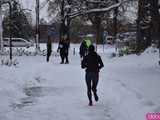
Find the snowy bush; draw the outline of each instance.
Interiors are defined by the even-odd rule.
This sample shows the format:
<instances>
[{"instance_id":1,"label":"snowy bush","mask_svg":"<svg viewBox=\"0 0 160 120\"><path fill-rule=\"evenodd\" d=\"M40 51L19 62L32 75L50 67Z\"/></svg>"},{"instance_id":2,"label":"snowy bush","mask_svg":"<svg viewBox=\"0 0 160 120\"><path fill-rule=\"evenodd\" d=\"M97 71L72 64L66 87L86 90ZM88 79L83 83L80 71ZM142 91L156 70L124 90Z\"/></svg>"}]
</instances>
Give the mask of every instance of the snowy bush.
<instances>
[{"instance_id":1,"label":"snowy bush","mask_svg":"<svg viewBox=\"0 0 160 120\"><path fill-rule=\"evenodd\" d=\"M34 56L38 55L41 56L46 56L47 54L47 50L46 49L37 51L35 50L30 51L26 49L22 48L13 48L12 51L12 55L15 56ZM9 56L10 53L9 49L5 49L2 51L4 52L0 51L0 55L5 56ZM60 56L59 55L59 53L52 51L52 55L56 57Z\"/></svg>"},{"instance_id":2,"label":"snowy bush","mask_svg":"<svg viewBox=\"0 0 160 120\"><path fill-rule=\"evenodd\" d=\"M152 47L148 47L144 52L145 53L154 53L158 52L158 49L153 45L150 46Z\"/></svg>"},{"instance_id":3,"label":"snowy bush","mask_svg":"<svg viewBox=\"0 0 160 120\"><path fill-rule=\"evenodd\" d=\"M1 59L1 65L11 66L14 65L12 66L17 66L19 64L17 60L17 59L12 60L8 59Z\"/></svg>"},{"instance_id":4,"label":"snowy bush","mask_svg":"<svg viewBox=\"0 0 160 120\"><path fill-rule=\"evenodd\" d=\"M124 47L120 49L119 48L118 54L119 56L128 55L129 53L129 47L126 46Z\"/></svg>"}]
</instances>

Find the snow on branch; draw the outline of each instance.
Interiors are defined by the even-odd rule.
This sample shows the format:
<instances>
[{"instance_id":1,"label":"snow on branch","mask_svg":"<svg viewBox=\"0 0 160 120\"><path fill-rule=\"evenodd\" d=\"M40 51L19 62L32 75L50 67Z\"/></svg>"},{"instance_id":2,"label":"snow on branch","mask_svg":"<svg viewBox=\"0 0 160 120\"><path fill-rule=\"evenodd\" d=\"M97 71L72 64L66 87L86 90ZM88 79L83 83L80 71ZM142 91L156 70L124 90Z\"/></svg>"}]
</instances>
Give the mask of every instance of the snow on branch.
<instances>
[{"instance_id":1,"label":"snow on branch","mask_svg":"<svg viewBox=\"0 0 160 120\"><path fill-rule=\"evenodd\" d=\"M87 3L91 3L98 4L96 3L108 4L112 2L110 1L102 1L96 0L98 1L92 0L86 0Z\"/></svg>"},{"instance_id":2,"label":"snow on branch","mask_svg":"<svg viewBox=\"0 0 160 120\"><path fill-rule=\"evenodd\" d=\"M7 3L12 1L9 0L0 0L0 4L2 4Z\"/></svg>"},{"instance_id":3,"label":"snow on branch","mask_svg":"<svg viewBox=\"0 0 160 120\"><path fill-rule=\"evenodd\" d=\"M45 0L45 1L41 3L40 8L41 9L43 9L48 3L49 2L51 1L49 0Z\"/></svg>"},{"instance_id":4,"label":"snow on branch","mask_svg":"<svg viewBox=\"0 0 160 120\"><path fill-rule=\"evenodd\" d=\"M101 1L88 0L86 0L86 2L91 3L100 3Z\"/></svg>"},{"instance_id":5,"label":"snow on branch","mask_svg":"<svg viewBox=\"0 0 160 120\"><path fill-rule=\"evenodd\" d=\"M77 17L78 16L85 15L85 12L81 11L77 11L79 12L73 12L75 13L68 14L69 18L72 18L70 19Z\"/></svg>"},{"instance_id":6,"label":"snow on branch","mask_svg":"<svg viewBox=\"0 0 160 120\"><path fill-rule=\"evenodd\" d=\"M127 2L127 0L126 1L122 1L113 5L110 6L106 8L97 8L84 11L86 10L84 10L76 12L69 14L68 13L68 17L72 19L73 18L78 16L83 15L94 13L107 12L120 6L125 2Z\"/></svg>"},{"instance_id":7,"label":"snow on branch","mask_svg":"<svg viewBox=\"0 0 160 120\"><path fill-rule=\"evenodd\" d=\"M119 3L118 3L106 8L99 8L93 9L86 11L86 14L94 13L101 12L106 12L118 7L123 3L121 2Z\"/></svg>"}]
</instances>

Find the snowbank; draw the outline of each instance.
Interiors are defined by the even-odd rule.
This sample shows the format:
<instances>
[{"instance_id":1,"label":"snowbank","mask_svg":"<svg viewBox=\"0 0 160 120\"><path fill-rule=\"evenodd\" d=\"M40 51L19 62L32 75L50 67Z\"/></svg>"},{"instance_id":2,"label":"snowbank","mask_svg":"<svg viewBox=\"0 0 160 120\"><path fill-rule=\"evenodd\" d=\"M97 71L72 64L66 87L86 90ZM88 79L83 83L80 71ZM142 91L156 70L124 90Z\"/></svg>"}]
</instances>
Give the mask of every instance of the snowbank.
<instances>
[{"instance_id":1,"label":"snowbank","mask_svg":"<svg viewBox=\"0 0 160 120\"><path fill-rule=\"evenodd\" d=\"M122 57L118 57L112 58L108 56L114 52L114 48L110 46L105 46L103 50L103 46L98 46L98 52L102 57L105 66L100 75L100 80L98 88L98 92L100 99L99 103L94 103L94 107L87 107L88 102L86 94L86 87L84 77L84 71L80 67L79 48L79 44L72 44L70 50L70 64L66 65L59 65L60 60L58 56L52 56L50 62L46 64L46 60L45 56L14 56L14 58L18 60L19 64L16 66L7 67L9 66L0 65L0 96L1 100L0 105L0 120L49 120L53 119L62 120L110 120L145 120L146 113L151 112L160 112L160 93L159 95L160 87L160 68L158 65L158 52L155 52L152 48L147 49L144 53L139 56L135 55L130 55ZM73 50L77 51L75 55L72 54ZM54 44L54 51L58 47Z\"/></svg>"}]
</instances>

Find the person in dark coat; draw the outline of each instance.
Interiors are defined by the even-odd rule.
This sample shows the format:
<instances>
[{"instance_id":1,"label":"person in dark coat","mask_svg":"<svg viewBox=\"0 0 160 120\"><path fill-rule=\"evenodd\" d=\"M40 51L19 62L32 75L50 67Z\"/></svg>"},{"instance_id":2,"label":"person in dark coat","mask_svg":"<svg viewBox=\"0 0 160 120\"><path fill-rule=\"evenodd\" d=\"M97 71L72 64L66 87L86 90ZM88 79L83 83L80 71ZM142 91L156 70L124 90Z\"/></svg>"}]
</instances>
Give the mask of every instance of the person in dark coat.
<instances>
[{"instance_id":1,"label":"person in dark coat","mask_svg":"<svg viewBox=\"0 0 160 120\"><path fill-rule=\"evenodd\" d=\"M81 58L85 58L84 57L87 53L87 46L85 41L82 41L81 45L80 46L79 53Z\"/></svg>"},{"instance_id":2,"label":"person in dark coat","mask_svg":"<svg viewBox=\"0 0 160 120\"><path fill-rule=\"evenodd\" d=\"M58 51L60 51L61 63L62 64L64 64L64 60L65 60L65 64L68 64L69 63L68 56L69 46L69 42L68 42L65 40L59 42Z\"/></svg>"},{"instance_id":3,"label":"person in dark coat","mask_svg":"<svg viewBox=\"0 0 160 120\"><path fill-rule=\"evenodd\" d=\"M83 59L81 63L81 67L84 69L86 69L86 73L85 77L87 86L87 93L89 101L89 105L92 106L92 91L93 93L93 94L96 102L97 100L98 102L99 97L98 99L97 91L97 87L99 79L99 75L100 69L104 67L104 65L101 58L95 51L95 48L92 44L89 48L89 52L88 55L86 55Z\"/></svg>"},{"instance_id":4,"label":"person in dark coat","mask_svg":"<svg viewBox=\"0 0 160 120\"><path fill-rule=\"evenodd\" d=\"M47 62L49 62L49 59L51 55L52 51L52 43L51 38L52 37L48 36L47 45Z\"/></svg>"},{"instance_id":5,"label":"person in dark coat","mask_svg":"<svg viewBox=\"0 0 160 120\"><path fill-rule=\"evenodd\" d=\"M81 58L83 59L85 55L86 56L88 53L88 49L91 44L91 42L90 38L86 37L82 42L80 46L79 53Z\"/></svg>"}]
</instances>

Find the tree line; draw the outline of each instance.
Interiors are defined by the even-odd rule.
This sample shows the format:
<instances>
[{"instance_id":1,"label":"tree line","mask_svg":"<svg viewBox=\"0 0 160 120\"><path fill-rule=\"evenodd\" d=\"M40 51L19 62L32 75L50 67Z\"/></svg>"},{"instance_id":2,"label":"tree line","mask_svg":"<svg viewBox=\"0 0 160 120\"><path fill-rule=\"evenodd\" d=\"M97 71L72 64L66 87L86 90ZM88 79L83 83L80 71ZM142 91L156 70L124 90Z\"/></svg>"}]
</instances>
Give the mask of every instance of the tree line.
<instances>
[{"instance_id":1,"label":"tree line","mask_svg":"<svg viewBox=\"0 0 160 120\"><path fill-rule=\"evenodd\" d=\"M113 24L112 25L113 33L112 33L115 37L115 41L116 39L116 35L119 31L119 27L121 18L125 16L124 14L127 9L127 8L130 4L135 5L135 10L137 7L136 15L137 13L137 17L135 20L137 36L137 42L136 40L137 46L135 51L140 52L146 49L153 42L156 44L160 44L159 40L160 36L159 37L160 29L160 1L158 0L106 0L51 0L49 4L49 10L50 14L55 14L56 11L57 15L57 19L60 23L61 24L60 31L61 36L65 34L67 34L69 40L69 36L70 24L73 18L78 17L83 21L90 21L92 24L94 31L95 29L96 43L101 43L103 32L105 28L103 27L107 26L105 23L109 22L111 20ZM59 38L62 39L61 37Z\"/></svg>"},{"instance_id":2,"label":"tree line","mask_svg":"<svg viewBox=\"0 0 160 120\"><path fill-rule=\"evenodd\" d=\"M136 52L140 52L144 50L154 42L156 44L160 46L160 0L46 0L48 3L48 15L53 18L51 22L55 24L59 24L58 31L60 40L63 40L65 35L70 43L72 34L77 35L83 33L83 28L89 24L92 26L91 30L95 35L95 43L102 43L103 37L103 32L107 30L109 34L113 35L116 42L117 33L122 32L126 32L125 26L132 24L136 24L136 30L137 36L136 45L137 43ZM31 14L26 13L23 9L21 5L16 0L12 0L12 21L11 19L12 25L12 37L20 37L29 38L34 36L34 28L30 22L29 18L31 18ZM8 34L9 14L10 13L6 12L3 22L4 30L4 35L7 36ZM126 14L137 15L132 22L126 16ZM133 9L132 13L129 13L128 10L132 8ZM77 34L73 32L78 32Z\"/></svg>"}]
</instances>

